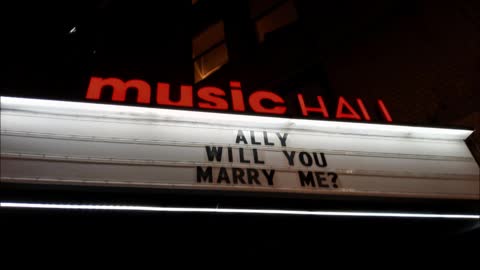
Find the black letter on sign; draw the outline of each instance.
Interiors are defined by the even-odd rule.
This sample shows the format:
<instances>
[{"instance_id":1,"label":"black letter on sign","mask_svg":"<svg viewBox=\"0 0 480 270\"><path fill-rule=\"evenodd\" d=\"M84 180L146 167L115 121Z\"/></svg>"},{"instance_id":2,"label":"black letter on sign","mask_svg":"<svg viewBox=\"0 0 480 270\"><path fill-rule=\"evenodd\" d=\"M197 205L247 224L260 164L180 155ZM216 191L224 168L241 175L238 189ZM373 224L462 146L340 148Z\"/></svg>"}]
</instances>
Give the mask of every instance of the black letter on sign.
<instances>
[{"instance_id":1,"label":"black letter on sign","mask_svg":"<svg viewBox=\"0 0 480 270\"><path fill-rule=\"evenodd\" d=\"M319 161L317 153L313 153L315 161L315 164L316 162L317 166L322 167L326 167L327 165L327 163L324 153L320 153L321 158L322 160L322 164L319 163Z\"/></svg>"},{"instance_id":2,"label":"black letter on sign","mask_svg":"<svg viewBox=\"0 0 480 270\"><path fill-rule=\"evenodd\" d=\"M313 164L313 160L309 153L305 152L300 152L299 157L301 163L305 166L311 166ZM307 157L307 161L305 161L305 157Z\"/></svg>"},{"instance_id":3,"label":"black letter on sign","mask_svg":"<svg viewBox=\"0 0 480 270\"><path fill-rule=\"evenodd\" d=\"M228 174L225 168L223 167L221 167L219 173L217 181L217 183L222 183L220 182L224 181L229 184L230 184L230 182Z\"/></svg>"},{"instance_id":4,"label":"black letter on sign","mask_svg":"<svg viewBox=\"0 0 480 270\"><path fill-rule=\"evenodd\" d=\"M250 161L245 159L244 154L244 150L243 148L239 148L239 158L241 163L250 163Z\"/></svg>"},{"instance_id":5,"label":"black letter on sign","mask_svg":"<svg viewBox=\"0 0 480 270\"><path fill-rule=\"evenodd\" d=\"M242 184L246 184L243 178L245 174L244 170L240 168L232 168L233 179L233 183L236 184L237 184L239 180Z\"/></svg>"},{"instance_id":6,"label":"black letter on sign","mask_svg":"<svg viewBox=\"0 0 480 270\"><path fill-rule=\"evenodd\" d=\"M262 170L262 173L265 175L266 179L267 177L268 185L272 186L274 185L273 181L273 177L275 172L275 170L271 170L269 174L268 175L267 170Z\"/></svg>"},{"instance_id":7,"label":"black letter on sign","mask_svg":"<svg viewBox=\"0 0 480 270\"><path fill-rule=\"evenodd\" d=\"M276 134L279 139L280 139L281 143L281 145L285 147L286 146L286 142L288 134L289 133L285 133L283 136L283 138L280 133L277 132Z\"/></svg>"},{"instance_id":8,"label":"black letter on sign","mask_svg":"<svg viewBox=\"0 0 480 270\"><path fill-rule=\"evenodd\" d=\"M214 160L214 157L217 161L221 161L223 147L218 147L218 148L214 146L215 147L210 148L210 146L206 146L206 150L209 162Z\"/></svg>"},{"instance_id":9,"label":"black letter on sign","mask_svg":"<svg viewBox=\"0 0 480 270\"><path fill-rule=\"evenodd\" d=\"M265 145L268 145L273 146L274 144L275 143L270 143L268 140L268 133L265 131L263 131L264 141Z\"/></svg>"},{"instance_id":10,"label":"black letter on sign","mask_svg":"<svg viewBox=\"0 0 480 270\"><path fill-rule=\"evenodd\" d=\"M328 184L324 184L321 182L328 180L322 176L326 173L323 172L315 172L315 175L317 179L318 186L320 187L324 187L328 188L329 186Z\"/></svg>"},{"instance_id":11,"label":"black letter on sign","mask_svg":"<svg viewBox=\"0 0 480 270\"><path fill-rule=\"evenodd\" d=\"M202 167L197 167L197 182L200 183L201 183L203 179L203 181L206 182L212 183L212 167L207 167L206 171L203 171Z\"/></svg>"},{"instance_id":12,"label":"black letter on sign","mask_svg":"<svg viewBox=\"0 0 480 270\"><path fill-rule=\"evenodd\" d=\"M261 160L259 160L258 155L257 149L252 149L253 153L254 161L254 163L259 164L265 164L265 162Z\"/></svg>"},{"instance_id":13,"label":"black letter on sign","mask_svg":"<svg viewBox=\"0 0 480 270\"><path fill-rule=\"evenodd\" d=\"M254 181L257 185L261 185L262 184L258 181L259 173L256 169L247 169L248 178L248 182L249 184L253 184Z\"/></svg>"},{"instance_id":14,"label":"black letter on sign","mask_svg":"<svg viewBox=\"0 0 480 270\"><path fill-rule=\"evenodd\" d=\"M289 153L287 151L283 151L284 154L288 160L289 164L289 165L293 166L294 165L294 161L295 151L292 151L291 154L287 154Z\"/></svg>"},{"instance_id":15,"label":"black letter on sign","mask_svg":"<svg viewBox=\"0 0 480 270\"><path fill-rule=\"evenodd\" d=\"M237 144L241 141L245 143L245 144L249 144L248 143L242 131L240 130L239 129L237 134L236 141Z\"/></svg>"},{"instance_id":16,"label":"black letter on sign","mask_svg":"<svg viewBox=\"0 0 480 270\"><path fill-rule=\"evenodd\" d=\"M229 162L233 162L233 160L232 147L228 147L227 150L228 148L228 158Z\"/></svg>"},{"instance_id":17,"label":"black letter on sign","mask_svg":"<svg viewBox=\"0 0 480 270\"><path fill-rule=\"evenodd\" d=\"M261 144L260 142L256 142L255 139L255 135L254 131L250 131L251 139L251 144L254 145L261 145Z\"/></svg>"},{"instance_id":18,"label":"black letter on sign","mask_svg":"<svg viewBox=\"0 0 480 270\"><path fill-rule=\"evenodd\" d=\"M298 171L299 176L302 187L303 186L307 185L308 186L312 185L311 186L315 187L315 183L314 179L313 174L312 172L308 172L306 176L302 171Z\"/></svg>"},{"instance_id":19,"label":"black letter on sign","mask_svg":"<svg viewBox=\"0 0 480 270\"><path fill-rule=\"evenodd\" d=\"M333 187L336 188L340 187L337 184L337 180L338 176L337 174L333 172L329 172L328 175L328 176L332 176L331 182L333 183Z\"/></svg>"}]
</instances>

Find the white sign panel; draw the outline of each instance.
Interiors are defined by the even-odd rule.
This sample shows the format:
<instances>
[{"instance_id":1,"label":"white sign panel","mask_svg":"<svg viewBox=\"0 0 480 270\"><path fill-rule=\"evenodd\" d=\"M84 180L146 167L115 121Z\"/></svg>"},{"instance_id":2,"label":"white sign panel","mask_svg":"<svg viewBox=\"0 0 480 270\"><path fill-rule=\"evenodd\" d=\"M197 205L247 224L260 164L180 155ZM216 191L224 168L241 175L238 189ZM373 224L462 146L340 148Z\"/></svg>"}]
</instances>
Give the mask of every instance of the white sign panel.
<instances>
[{"instance_id":1,"label":"white sign panel","mask_svg":"<svg viewBox=\"0 0 480 270\"><path fill-rule=\"evenodd\" d=\"M1 126L1 180L11 182L43 183L174 188L312 193L339 195L384 196L473 199L479 199L479 168L463 141L472 131L316 121L233 115L81 103L10 98L2 97Z\"/></svg>"}]
</instances>

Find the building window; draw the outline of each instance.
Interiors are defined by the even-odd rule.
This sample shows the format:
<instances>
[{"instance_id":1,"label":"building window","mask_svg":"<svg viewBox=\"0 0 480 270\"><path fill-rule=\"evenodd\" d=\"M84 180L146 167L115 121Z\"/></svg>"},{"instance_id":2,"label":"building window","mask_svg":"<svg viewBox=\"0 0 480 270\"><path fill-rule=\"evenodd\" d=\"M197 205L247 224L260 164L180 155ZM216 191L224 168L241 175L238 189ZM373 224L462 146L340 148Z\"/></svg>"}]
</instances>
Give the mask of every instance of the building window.
<instances>
[{"instance_id":1,"label":"building window","mask_svg":"<svg viewBox=\"0 0 480 270\"><path fill-rule=\"evenodd\" d=\"M298 17L296 9L293 0L286 1L272 0L250 0L250 7L251 15L255 22L258 38L260 42L264 41L267 35L286 26L291 24L296 21Z\"/></svg>"},{"instance_id":2,"label":"building window","mask_svg":"<svg viewBox=\"0 0 480 270\"><path fill-rule=\"evenodd\" d=\"M196 83L204 79L217 70L221 68L224 64L228 62L228 54L224 36L224 24L222 20L216 24L212 25L192 39L192 56L194 68L194 79Z\"/></svg>"}]
</instances>

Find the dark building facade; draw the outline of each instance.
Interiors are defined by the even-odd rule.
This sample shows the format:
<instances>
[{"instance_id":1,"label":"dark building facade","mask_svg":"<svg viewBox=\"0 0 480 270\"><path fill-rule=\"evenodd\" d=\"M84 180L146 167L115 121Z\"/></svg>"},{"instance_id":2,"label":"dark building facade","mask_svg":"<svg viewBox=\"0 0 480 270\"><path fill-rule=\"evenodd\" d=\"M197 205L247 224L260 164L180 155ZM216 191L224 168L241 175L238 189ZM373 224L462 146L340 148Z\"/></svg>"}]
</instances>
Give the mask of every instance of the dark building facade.
<instances>
[{"instance_id":1,"label":"dark building facade","mask_svg":"<svg viewBox=\"0 0 480 270\"><path fill-rule=\"evenodd\" d=\"M195 90L212 85L228 91L236 81L246 97L259 89L277 92L290 105L301 92L308 106L318 106L315 97L322 96L329 113L312 113L308 119L356 122L349 119L336 119L338 97L342 97L360 111L356 101L359 97L368 109L370 119L357 122L432 127L477 129L466 142L478 166L480 116L479 75L480 53L480 4L473 1L457 1L453 4L440 1L348 1L267 0L129 1L72 1L61 4L34 3L26 7L21 3L13 3L8 8L18 19L3 26L6 46L2 55L4 62L1 81L1 96L87 102L87 90L93 77L145 81L154 89L158 82L170 84L170 99L179 100L180 85L191 85ZM225 244L218 232L229 235L229 239L243 244L254 238L270 242L265 246L283 245L275 236L284 233L288 243L301 244L309 237L316 241L324 237L335 243L335 237L303 231L304 224L312 223L323 231L358 239L380 238L392 236L391 230L406 230L395 239L425 237L437 240L457 236L468 241L478 238L478 221L428 221L413 223L408 220L347 218L263 217L219 217L214 214L184 214L133 214L127 217L117 213L80 213L51 210L36 211L1 209L12 227L26 228L24 223L39 222L39 228L48 229L55 222L69 225L78 222L93 230L92 220L99 221L102 233L112 224L122 222L138 228L146 226L148 232L161 228L179 233L186 231L189 238L199 239L185 223L196 224L216 241ZM120 187L42 185L3 182L1 196L10 201L88 203L116 205L129 204L186 207L276 208L313 210L403 212L459 212L478 215L479 200L475 198L466 200L411 198L358 197L303 194L280 194L206 190L180 190ZM144 104L138 102L138 91L129 88L126 92L126 101L120 103L112 100L112 89L106 89L95 103L178 109L178 106L158 106L154 99ZM257 228L234 234L226 228L216 230L214 226L249 227L256 223L270 227L283 222L287 224L270 230L264 234ZM297 105L290 106L285 118L302 119L302 109ZM392 119L390 124L376 103L380 98L386 106ZM255 115L257 111L248 107L240 114ZM276 105L268 102L262 104L269 109ZM355 222L355 228L347 227L347 222ZM45 213L50 219L39 221ZM228 113L239 113L229 108ZM209 241L203 235L201 241Z\"/></svg>"},{"instance_id":2,"label":"dark building facade","mask_svg":"<svg viewBox=\"0 0 480 270\"><path fill-rule=\"evenodd\" d=\"M5 75L2 80L3 95L30 96L49 96L57 98L83 100L90 76L115 77L125 79L138 78L154 83L163 81L176 84L227 85L231 79L243 82L245 92L250 88L274 89L285 92L302 90L334 99L338 96L371 98L383 98L391 110L396 123L445 126L463 126L473 128L478 117L478 69L478 19L475 15L478 8L475 3L461 1L453 6L432 1L403 1L387 3L372 1L357 3L338 1L319 4L306 1L199 1L192 3L185 1L161 3L118 1L74 1L70 4L33 6L27 10L18 3L11 7L12 13L23 15L13 27L6 27L5 35L10 39L5 55Z\"/></svg>"}]
</instances>

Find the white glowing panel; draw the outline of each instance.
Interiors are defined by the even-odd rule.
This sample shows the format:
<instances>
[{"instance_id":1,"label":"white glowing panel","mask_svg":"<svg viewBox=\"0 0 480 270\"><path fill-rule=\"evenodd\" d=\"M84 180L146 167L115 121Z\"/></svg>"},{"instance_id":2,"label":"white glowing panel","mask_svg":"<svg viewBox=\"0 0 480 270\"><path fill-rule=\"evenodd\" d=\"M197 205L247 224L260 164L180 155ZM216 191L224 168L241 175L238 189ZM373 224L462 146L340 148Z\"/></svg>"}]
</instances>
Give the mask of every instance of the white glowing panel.
<instances>
[{"instance_id":1,"label":"white glowing panel","mask_svg":"<svg viewBox=\"0 0 480 270\"><path fill-rule=\"evenodd\" d=\"M475 199L479 197L479 169L463 140L473 132L466 130L304 120L209 113L71 102L1 97L1 181L114 186L136 186L149 187L314 193L320 194L452 198Z\"/></svg>"},{"instance_id":2,"label":"white glowing panel","mask_svg":"<svg viewBox=\"0 0 480 270\"><path fill-rule=\"evenodd\" d=\"M462 214L443 214L421 213L378 212L361 212L339 211L316 211L294 210L270 209L250 209L228 208L203 208L181 207L162 207L148 206L126 205L96 205L60 204L38 203L0 202L0 207L11 208L49 209L80 210L92 210L125 211L136 212L134 211L145 212L170 212L193 213L216 213L220 214L224 213L231 214L255 214L278 215L292 215L315 216L336 216L359 217L379 217L402 218L418 218L441 219L471 219L476 220L480 219L480 215Z\"/></svg>"}]
</instances>

